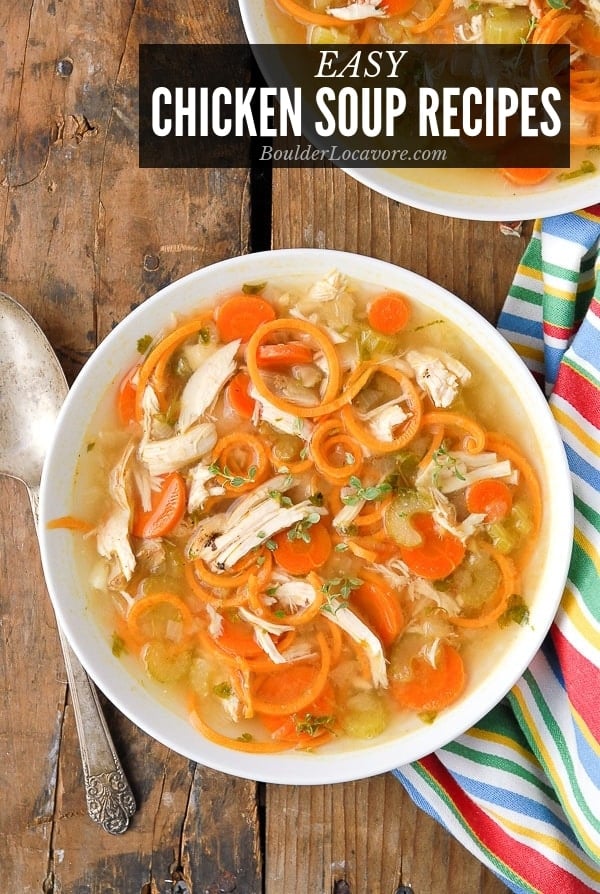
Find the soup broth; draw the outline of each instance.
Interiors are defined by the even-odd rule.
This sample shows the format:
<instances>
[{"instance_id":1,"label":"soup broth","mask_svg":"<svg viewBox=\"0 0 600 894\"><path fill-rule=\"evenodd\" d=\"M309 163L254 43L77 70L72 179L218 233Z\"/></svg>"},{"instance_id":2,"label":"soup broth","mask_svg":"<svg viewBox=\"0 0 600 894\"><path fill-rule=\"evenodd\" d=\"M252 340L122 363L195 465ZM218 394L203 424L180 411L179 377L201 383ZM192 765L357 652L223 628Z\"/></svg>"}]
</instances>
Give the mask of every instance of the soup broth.
<instances>
[{"instance_id":1,"label":"soup broth","mask_svg":"<svg viewBox=\"0 0 600 894\"><path fill-rule=\"evenodd\" d=\"M569 42L571 46L571 165L569 170L531 169L473 169L465 179L463 169L393 169L398 176L435 189L466 194L496 196L499 190L509 197L520 189L543 190L551 180L569 183L573 178L596 174L600 144L600 8L596 0L557 5L544 0L505 3L488 0L473 3L456 0L453 4L437 3L430 0L398 0L353 3L343 0L295 0L293 7L283 0L264 0L270 29L277 43L346 44L450 44L473 43L505 44ZM359 18L336 18L348 7L354 10Z\"/></svg>"},{"instance_id":2,"label":"soup broth","mask_svg":"<svg viewBox=\"0 0 600 894\"><path fill-rule=\"evenodd\" d=\"M334 271L316 283L240 283L240 292L222 296L190 318L174 320L172 330L140 341L141 360L123 374L96 414L82 450L74 497L78 518L57 522L82 527L81 560L89 586L90 606L127 670L141 676L210 740L247 752L314 748L344 737L359 741L382 738L399 717L428 723L458 699L481 665L481 649L489 655L503 648L516 624L527 623L529 560L541 526L541 491L510 399L511 389L467 335L419 305L418 298L373 288Z\"/></svg>"}]
</instances>

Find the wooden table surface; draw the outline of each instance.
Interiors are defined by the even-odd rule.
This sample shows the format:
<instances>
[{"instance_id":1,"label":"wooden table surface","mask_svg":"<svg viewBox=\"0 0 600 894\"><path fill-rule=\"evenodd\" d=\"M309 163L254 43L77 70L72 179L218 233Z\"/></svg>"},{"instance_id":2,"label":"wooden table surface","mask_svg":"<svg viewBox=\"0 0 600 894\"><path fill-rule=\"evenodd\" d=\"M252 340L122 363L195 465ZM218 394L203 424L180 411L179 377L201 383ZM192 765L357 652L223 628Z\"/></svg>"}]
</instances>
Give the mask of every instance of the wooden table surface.
<instances>
[{"instance_id":1,"label":"wooden table surface","mask_svg":"<svg viewBox=\"0 0 600 894\"><path fill-rule=\"evenodd\" d=\"M236 43L245 41L235 0L102 0L6 0L0 11L0 288L21 302L40 321L71 382L99 342L131 309L167 283L211 262L261 249L298 246L345 249L389 260L433 279L494 320L530 231L527 223L520 238L501 234L498 224L454 220L422 212L372 193L336 168L274 170L271 181L248 170L140 170L137 165L137 61L140 42ZM409 886L415 894L503 894L505 887L410 801L390 774L354 783L312 787L259 785L215 772L186 760L149 738L105 701L107 719L139 807L126 834L111 836L87 818L76 731L52 610L46 593L26 494L17 481L0 480L0 793L0 862L3 891L63 894L395 894Z\"/></svg>"}]
</instances>

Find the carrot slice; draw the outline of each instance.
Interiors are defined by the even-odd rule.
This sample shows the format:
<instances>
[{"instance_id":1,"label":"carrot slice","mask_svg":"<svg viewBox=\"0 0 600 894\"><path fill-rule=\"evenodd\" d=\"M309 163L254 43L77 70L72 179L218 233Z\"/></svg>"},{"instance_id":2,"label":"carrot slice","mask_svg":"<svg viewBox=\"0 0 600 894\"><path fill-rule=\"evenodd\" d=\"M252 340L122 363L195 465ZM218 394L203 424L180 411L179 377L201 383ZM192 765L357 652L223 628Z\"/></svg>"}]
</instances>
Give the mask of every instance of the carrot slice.
<instances>
[{"instance_id":1,"label":"carrot slice","mask_svg":"<svg viewBox=\"0 0 600 894\"><path fill-rule=\"evenodd\" d=\"M375 575L371 576L363 575L367 578L361 586L352 592L350 600L350 607L356 609L366 623L376 634L385 648L390 647L402 630L403 624L403 616L397 593L393 590L381 579Z\"/></svg>"},{"instance_id":2,"label":"carrot slice","mask_svg":"<svg viewBox=\"0 0 600 894\"><path fill-rule=\"evenodd\" d=\"M417 389L411 380L402 372L387 364L370 364L368 368L368 374L363 383L363 387L370 376L376 372L387 375L400 384L403 395L410 403L410 415L398 433L389 441L384 441L375 436L366 425L355 416L352 406L348 405L343 408L340 415L348 431L357 441L365 446L374 453L379 454L396 452L406 445L415 436L421 425L422 413L421 401Z\"/></svg>"},{"instance_id":3,"label":"carrot slice","mask_svg":"<svg viewBox=\"0 0 600 894\"><path fill-rule=\"evenodd\" d=\"M404 15L410 11L415 6L416 0L386 0L385 5L385 9L388 16Z\"/></svg>"},{"instance_id":4,"label":"carrot slice","mask_svg":"<svg viewBox=\"0 0 600 894\"><path fill-rule=\"evenodd\" d=\"M48 530L63 529L80 532L85 534L94 530L94 525L84 519L71 515L67 515L63 516L57 517L47 522L46 527Z\"/></svg>"},{"instance_id":5,"label":"carrot slice","mask_svg":"<svg viewBox=\"0 0 600 894\"><path fill-rule=\"evenodd\" d=\"M512 508L512 492L510 488L505 482L494 479L482 479L469 486L466 491L466 504L469 512L485 514L487 522L495 522L506 517Z\"/></svg>"},{"instance_id":6,"label":"carrot slice","mask_svg":"<svg viewBox=\"0 0 600 894\"><path fill-rule=\"evenodd\" d=\"M330 15L319 13L309 9L294 0L277 0L278 5L288 14L298 21L308 25L315 25L327 28L336 27L347 27L353 23L350 20L346 21L341 19L337 19Z\"/></svg>"},{"instance_id":7,"label":"carrot slice","mask_svg":"<svg viewBox=\"0 0 600 894\"><path fill-rule=\"evenodd\" d=\"M286 742L266 741L257 741L241 737L236 739L228 736L215 730L204 721L199 712L195 698L189 714L190 722L206 739L220 746L242 752L255 754L280 752L290 748L290 744Z\"/></svg>"},{"instance_id":8,"label":"carrot slice","mask_svg":"<svg viewBox=\"0 0 600 894\"><path fill-rule=\"evenodd\" d=\"M597 25L591 18L582 16L581 22L570 32L569 37L574 44L590 55L600 57L600 25Z\"/></svg>"},{"instance_id":9,"label":"carrot slice","mask_svg":"<svg viewBox=\"0 0 600 894\"><path fill-rule=\"evenodd\" d=\"M327 685L329 672L331 665L331 653L325 636L319 631L316 636L321 654L321 665L290 665L287 674L263 675L256 680L252 701L255 711L260 714L280 716L290 715L305 709L319 697Z\"/></svg>"},{"instance_id":10,"label":"carrot slice","mask_svg":"<svg viewBox=\"0 0 600 894\"><path fill-rule=\"evenodd\" d=\"M199 333L207 323L208 316L204 314L179 325L156 344L141 363L138 378L136 400L136 419L142 419L142 401L145 389L158 366L164 369L169 359L177 348L193 335Z\"/></svg>"},{"instance_id":11,"label":"carrot slice","mask_svg":"<svg viewBox=\"0 0 600 894\"><path fill-rule=\"evenodd\" d=\"M332 546L330 535L324 523L320 522L308 528L306 534L308 541L301 538L290 539L287 530L277 534L274 539L277 547L274 553L275 563L290 573L296 575L303 575L325 564L331 552Z\"/></svg>"},{"instance_id":12,"label":"carrot slice","mask_svg":"<svg viewBox=\"0 0 600 894\"><path fill-rule=\"evenodd\" d=\"M369 306L367 313L368 322L372 329L387 335L394 335L404 329L408 322L411 312L411 308L407 299L399 293L387 292L375 298Z\"/></svg>"},{"instance_id":13,"label":"carrot slice","mask_svg":"<svg viewBox=\"0 0 600 894\"><path fill-rule=\"evenodd\" d=\"M126 426L132 421L136 419L137 384L133 382L137 376L140 368L140 364L135 364L125 375L120 383L117 396L117 411L120 424Z\"/></svg>"},{"instance_id":14,"label":"carrot slice","mask_svg":"<svg viewBox=\"0 0 600 894\"><path fill-rule=\"evenodd\" d=\"M310 347L300 342L292 341L285 343L260 345L257 351L257 363L260 368L276 368L284 366L290 366L298 364L307 364L313 361L313 352Z\"/></svg>"},{"instance_id":15,"label":"carrot slice","mask_svg":"<svg viewBox=\"0 0 600 894\"><path fill-rule=\"evenodd\" d=\"M164 537L174 529L181 520L185 512L187 495L185 482L180 472L172 472L163 479L160 490L152 492L152 507L146 511L138 507L134 512L132 527L133 536L144 538L153 538Z\"/></svg>"},{"instance_id":16,"label":"carrot slice","mask_svg":"<svg viewBox=\"0 0 600 894\"><path fill-rule=\"evenodd\" d=\"M257 656L264 653L254 636L253 626L236 616L223 615L221 631L215 639L216 644L224 651L234 655L246 658Z\"/></svg>"},{"instance_id":17,"label":"carrot slice","mask_svg":"<svg viewBox=\"0 0 600 894\"><path fill-rule=\"evenodd\" d=\"M260 395L281 410L303 418L323 415L333 411L333 404L339 393L341 378L339 358L334 345L326 332L310 322L294 318L282 320L273 320L265 323L256 330L248 342L246 360L250 377L254 386ZM269 388L264 381L258 363L258 350L266 337L278 330L299 332L313 340L324 355L328 369L327 381L321 404L317 406L302 406L280 397Z\"/></svg>"},{"instance_id":18,"label":"carrot slice","mask_svg":"<svg viewBox=\"0 0 600 894\"><path fill-rule=\"evenodd\" d=\"M275 318L275 310L266 300L258 296L241 293L236 293L228 298L218 309L216 313L216 324L221 341L230 342L239 339L247 342L260 325Z\"/></svg>"},{"instance_id":19,"label":"carrot slice","mask_svg":"<svg viewBox=\"0 0 600 894\"><path fill-rule=\"evenodd\" d=\"M330 739L331 727L335 721L335 697L333 687L328 683L323 691L314 701L296 713L284 717L266 714L261 716L261 720L264 726L271 734L273 740L289 742L291 744L314 746ZM302 683L306 686L310 685L313 675L308 667L298 667L295 677L295 684ZM273 695L281 695L282 687L278 686ZM281 677L279 681L285 685L285 677ZM260 694L264 696L265 686Z\"/></svg>"},{"instance_id":20,"label":"carrot slice","mask_svg":"<svg viewBox=\"0 0 600 894\"><path fill-rule=\"evenodd\" d=\"M243 418L248 419L252 418L256 404L255 400L249 395L250 379L246 372L240 371L229 381L226 391L227 400L231 409Z\"/></svg>"},{"instance_id":21,"label":"carrot slice","mask_svg":"<svg viewBox=\"0 0 600 894\"><path fill-rule=\"evenodd\" d=\"M516 185L528 186L535 185L542 182L549 177L552 172L553 168L522 168L515 167L511 168L500 168L500 171L505 178Z\"/></svg>"},{"instance_id":22,"label":"carrot slice","mask_svg":"<svg viewBox=\"0 0 600 894\"><path fill-rule=\"evenodd\" d=\"M252 489L259 483L265 480L269 471L269 458L265 445L261 439L255 435L236 431L224 436L218 440L211 454L212 460L219 467L220 472L216 474L216 478L229 493L239 494Z\"/></svg>"},{"instance_id":23,"label":"carrot slice","mask_svg":"<svg viewBox=\"0 0 600 894\"><path fill-rule=\"evenodd\" d=\"M421 34L426 32L442 21L442 20L452 7L453 0L441 0L441 1L429 17L410 27L409 31L414 34Z\"/></svg>"},{"instance_id":24,"label":"carrot slice","mask_svg":"<svg viewBox=\"0 0 600 894\"><path fill-rule=\"evenodd\" d=\"M159 640L168 639L169 624L179 624L181 628L180 640L189 635L193 620L191 611L181 597L173 593L163 591L149 594L138 599L132 604L127 613L127 622L133 634L140 637L144 640Z\"/></svg>"},{"instance_id":25,"label":"carrot slice","mask_svg":"<svg viewBox=\"0 0 600 894\"><path fill-rule=\"evenodd\" d=\"M310 440L310 453L318 470L327 478L335 483L348 480L350 476L359 474L363 464L363 454L360 442L344 432L343 425L339 420L332 418L319 421Z\"/></svg>"},{"instance_id":26,"label":"carrot slice","mask_svg":"<svg viewBox=\"0 0 600 894\"><path fill-rule=\"evenodd\" d=\"M448 706L459 697L464 688L466 677L463 659L457 649L447 643L443 643L439 646L435 668L424 656L416 656L411 663L412 677L408 680L392 680L390 686L391 694L400 706L417 711L438 711Z\"/></svg>"},{"instance_id":27,"label":"carrot slice","mask_svg":"<svg viewBox=\"0 0 600 894\"><path fill-rule=\"evenodd\" d=\"M428 580L440 580L450 575L462 561L465 554L464 544L452 534L437 527L432 515L428 513L415 513L412 517L412 524L422 537L422 542L414 547L400 547L401 558L415 574Z\"/></svg>"}]
</instances>

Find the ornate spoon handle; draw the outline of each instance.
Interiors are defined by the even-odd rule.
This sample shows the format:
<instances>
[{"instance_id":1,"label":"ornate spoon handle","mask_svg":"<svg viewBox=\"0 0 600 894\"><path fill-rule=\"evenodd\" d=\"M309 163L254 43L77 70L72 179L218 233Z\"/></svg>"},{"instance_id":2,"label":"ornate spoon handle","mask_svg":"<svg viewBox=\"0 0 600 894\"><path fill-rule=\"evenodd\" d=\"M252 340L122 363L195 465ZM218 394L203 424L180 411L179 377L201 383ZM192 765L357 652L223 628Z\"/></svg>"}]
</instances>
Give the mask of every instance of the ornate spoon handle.
<instances>
[{"instance_id":1,"label":"ornate spoon handle","mask_svg":"<svg viewBox=\"0 0 600 894\"><path fill-rule=\"evenodd\" d=\"M95 687L59 628L60 637L75 716L81 751L87 807L91 819L98 823L109 833L118 834L125 832L136 809L135 800L122 768L111 738Z\"/></svg>"},{"instance_id":2,"label":"ornate spoon handle","mask_svg":"<svg viewBox=\"0 0 600 894\"><path fill-rule=\"evenodd\" d=\"M136 809L135 800L113 744L95 687L58 625L59 634L75 716L82 760L87 808L90 817L112 835L125 832ZM37 487L28 487L29 494L36 530L38 526L39 491Z\"/></svg>"}]
</instances>

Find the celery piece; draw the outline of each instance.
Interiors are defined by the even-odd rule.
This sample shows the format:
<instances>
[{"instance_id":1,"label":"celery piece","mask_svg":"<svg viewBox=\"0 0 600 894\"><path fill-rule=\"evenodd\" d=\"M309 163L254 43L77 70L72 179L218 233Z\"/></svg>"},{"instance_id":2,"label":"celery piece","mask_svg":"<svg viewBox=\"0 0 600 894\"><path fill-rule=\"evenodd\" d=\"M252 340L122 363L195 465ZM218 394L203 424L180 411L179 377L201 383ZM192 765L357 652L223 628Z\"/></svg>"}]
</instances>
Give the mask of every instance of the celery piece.
<instances>
[{"instance_id":1,"label":"celery piece","mask_svg":"<svg viewBox=\"0 0 600 894\"><path fill-rule=\"evenodd\" d=\"M340 29L333 28L327 28L320 26L314 26L311 31L310 39L310 43L314 45L319 44L346 44L350 43L350 35Z\"/></svg>"},{"instance_id":2,"label":"celery piece","mask_svg":"<svg viewBox=\"0 0 600 894\"><path fill-rule=\"evenodd\" d=\"M515 531L522 537L526 536L531 532L533 524L529 509L525 503L517 502L512 507L510 518Z\"/></svg>"},{"instance_id":3,"label":"celery piece","mask_svg":"<svg viewBox=\"0 0 600 894\"><path fill-rule=\"evenodd\" d=\"M174 683L183 678L188 672L191 664L192 656L190 650L175 650L164 643L159 641L152 641L147 646L144 653L144 664L149 675L159 683Z\"/></svg>"},{"instance_id":4,"label":"celery piece","mask_svg":"<svg viewBox=\"0 0 600 894\"><path fill-rule=\"evenodd\" d=\"M346 704L346 709L342 724L345 733L353 738L368 739L378 736L385 730L388 722L388 714L384 702L373 690L361 692L351 697Z\"/></svg>"},{"instance_id":5,"label":"celery piece","mask_svg":"<svg viewBox=\"0 0 600 894\"><path fill-rule=\"evenodd\" d=\"M411 523L411 517L414 513L431 511L433 507L433 500L429 492L412 489L408 489L400 491L387 508L384 517L384 525L387 534L402 546L411 547L419 545L422 541L421 536Z\"/></svg>"},{"instance_id":6,"label":"celery piece","mask_svg":"<svg viewBox=\"0 0 600 894\"><path fill-rule=\"evenodd\" d=\"M500 582L500 572L496 562L486 553L469 553L467 559L447 580L450 592L457 596L466 612L470 613L479 610L494 594Z\"/></svg>"},{"instance_id":7,"label":"celery piece","mask_svg":"<svg viewBox=\"0 0 600 894\"><path fill-rule=\"evenodd\" d=\"M398 347L398 339L392 336L387 336L377 332L371 328L366 328L361 331L359 339L359 355L361 360L368 360L376 356L393 356L397 353Z\"/></svg>"},{"instance_id":8,"label":"celery piece","mask_svg":"<svg viewBox=\"0 0 600 894\"><path fill-rule=\"evenodd\" d=\"M581 163L580 167L566 172L562 172L556 176L559 181L570 180L586 174L594 173L596 171L596 167L594 163L588 159L584 159Z\"/></svg>"},{"instance_id":9,"label":"celery piece","mask_svg":"<svg viewBox=\"0 0 600 894\"><path fill-rule=\"evenodd\" d=\"M521 596L514 594L510 597L505 611L498 620L499 627L505 627L512 623L522 626L528 623L529 619L529 610Z\"/></svg>"},{"instance_id":10,"label":"celery piece","mask_svg":"<svg viewBox=\"0 0 600 894\"><path fill-rule=\"evenodd\" d=\"M211 689L211 667L208 661L201 657L196 657L191 664L189 671L189 682L193 690L200 698L205 699L210 695Z\"/></svg>"},{"instance_id":11,"label":"celery piece","mask_svg":"<svg viewBox=\"0 0 600 894\"><path fill-rule=\"evenodd\" d=\"M508 554L517 546L518 538L513 530L509 527L508 523L502 522L496 522L488 526L488 533L495 548L503 554Z\"/></svg>"},{"instance_id":12,"label":"celery piece","mask_svg":"<svg viewBox=\"0 0 600 894\"><path fill-rule=\"evenodd\" d=\"M489 44L521 44L526 38L530 29L530 14L529 7L505 7L494 4L487 11L484 23L484 43Z\"/></svg>"},{"instance_id":13,"label":"celery piece","mask_svg":"<svg viewBox=\"0 0 600 894\"><path fill-rule=\"evenodd\" d=\"M304 445L304 441L300 438L294 435L286 434L281 433L277 435L272 448L273 453L277 460L284 462L294 461L298 459Z\"/></svg>"}]
</instances>

